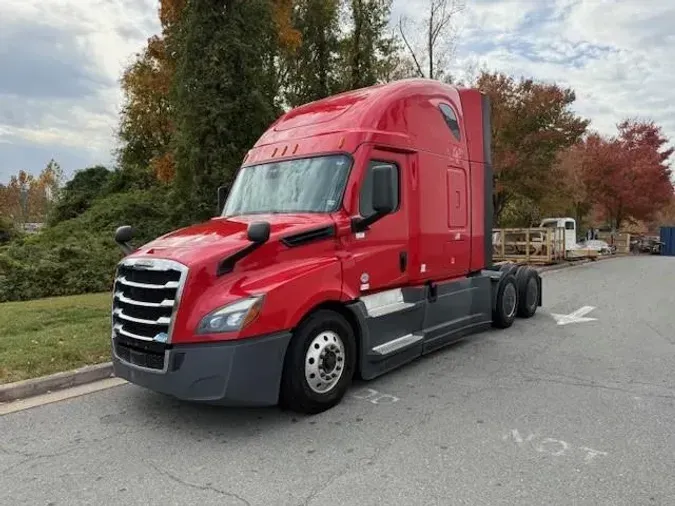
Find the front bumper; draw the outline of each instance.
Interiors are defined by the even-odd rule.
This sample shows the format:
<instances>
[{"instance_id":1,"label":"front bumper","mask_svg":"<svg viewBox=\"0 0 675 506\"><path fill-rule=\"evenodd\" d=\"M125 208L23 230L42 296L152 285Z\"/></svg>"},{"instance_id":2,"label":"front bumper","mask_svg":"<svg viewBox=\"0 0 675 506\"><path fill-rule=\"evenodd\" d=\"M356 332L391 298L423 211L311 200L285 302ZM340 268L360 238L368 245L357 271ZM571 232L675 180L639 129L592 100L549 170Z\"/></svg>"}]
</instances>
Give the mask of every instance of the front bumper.
<instances>
[{"instance_id":1,"label":"front bumper","mask_svg":"<svg viewBox=\"0 0 675 506\"><path fill-rule=\"evenodd\" d=\"M141 346L116 336L113 340L113 366L115 375L139 386L183 400L228 406L268 406L277 404L285 354L292 335L288 331L263 337L227 342L168 346L160 349Z\"/></svg>"}]
</instances>

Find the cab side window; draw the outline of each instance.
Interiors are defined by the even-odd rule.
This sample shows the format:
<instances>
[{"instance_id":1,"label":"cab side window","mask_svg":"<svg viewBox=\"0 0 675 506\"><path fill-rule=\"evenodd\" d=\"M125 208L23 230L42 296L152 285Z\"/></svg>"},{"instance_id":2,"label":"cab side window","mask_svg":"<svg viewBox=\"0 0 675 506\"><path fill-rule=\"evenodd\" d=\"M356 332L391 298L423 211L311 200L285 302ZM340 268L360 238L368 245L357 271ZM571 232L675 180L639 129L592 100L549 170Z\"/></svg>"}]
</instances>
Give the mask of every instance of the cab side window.
<instances>
[{"instance_id":1,"label":"cab side window","mask_svg":"<svg viewBox=\"0 0 675 506\"><path fill-rule=\"evenodd\" d=\"M359 212L362 217L366 218L376 213L374 212L372 204L373 167L381 166L389 166L393 167L394 178L392 182L392 186L394 190L395 198L394 212L398 209L400 200L400 178L399 167L395 164L385 162L371 161L367 170L360 193L359 206Z\"/></svg>"},{"instance_id":2,"label":"cab side window","mask_svg":"<svg viewBox=\"0 0 675 506\"><path fill-rule=\"evenodd\" d=\"M461 140L461 133L458 120L456 115L453 109L450 105L444 103L440 104L439 108L443 116L446 123L447 124L456 140Z\"/></svg>"}]
</instances>

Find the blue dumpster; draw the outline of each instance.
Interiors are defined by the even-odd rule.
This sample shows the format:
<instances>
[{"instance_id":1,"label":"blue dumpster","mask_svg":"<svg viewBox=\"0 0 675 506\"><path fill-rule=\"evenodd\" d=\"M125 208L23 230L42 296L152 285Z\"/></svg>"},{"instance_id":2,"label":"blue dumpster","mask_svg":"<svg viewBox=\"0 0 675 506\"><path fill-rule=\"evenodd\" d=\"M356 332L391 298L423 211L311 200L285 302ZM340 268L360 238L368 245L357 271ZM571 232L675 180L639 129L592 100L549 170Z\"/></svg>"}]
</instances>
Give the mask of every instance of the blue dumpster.
<instances>
[{"instance_id":1,"label":"blue dumpster","mask_svg":"<svg viewBox=\"0 0 675 506\"><path fill-rule=\"evenodd\" d=\"M661 254L669 256L675 256L675 227L672 226L668 227L661 227L660 232L660 240L663 244L661 248Z\"/></svg>"}]
</instances>

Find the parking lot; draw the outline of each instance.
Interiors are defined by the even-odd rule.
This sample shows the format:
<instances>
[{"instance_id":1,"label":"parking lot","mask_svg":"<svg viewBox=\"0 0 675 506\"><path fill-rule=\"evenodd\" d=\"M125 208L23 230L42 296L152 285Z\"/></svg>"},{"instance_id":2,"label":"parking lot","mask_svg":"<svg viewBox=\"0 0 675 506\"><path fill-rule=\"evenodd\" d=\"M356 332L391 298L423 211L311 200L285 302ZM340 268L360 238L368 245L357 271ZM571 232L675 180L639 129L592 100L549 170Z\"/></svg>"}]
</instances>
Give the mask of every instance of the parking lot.
<instances>
[{"instance_id":1,"label":"parking lot","mask_svg":"<svg viewBox=\"0 0 675 506\"><path fill-rule=\"evenodd\" d=\"M352 505L559 504L610 505L675 504L675 258L645 256L614 259L544 274L544 306L532 321L518 320L510 330L481 333L374 381L355 384L345 401L332 411L308 418L270 409L236 410L183 404L129 384L0 417L0 503L10 505L130 505L284 505L339 504Z\"/></svg>"}]
</instances>

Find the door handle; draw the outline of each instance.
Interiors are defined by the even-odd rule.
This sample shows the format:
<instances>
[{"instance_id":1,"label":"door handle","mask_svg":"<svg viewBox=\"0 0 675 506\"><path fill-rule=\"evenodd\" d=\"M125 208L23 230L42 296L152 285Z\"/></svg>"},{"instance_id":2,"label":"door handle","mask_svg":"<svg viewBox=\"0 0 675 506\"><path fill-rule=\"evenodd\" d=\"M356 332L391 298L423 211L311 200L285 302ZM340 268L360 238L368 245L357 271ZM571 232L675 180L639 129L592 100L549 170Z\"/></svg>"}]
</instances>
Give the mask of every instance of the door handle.
<instances>
[{"instance_id":1,"label":"door handle","mask_svg":"<svg viewBox=\"0 0 675 506\"><path fill-rule=\"evenodd\" d=\"M401 272L405 272L407 268L408 259L407 254L407 252L401 252L399 256L400 268Z\"/></svg>"}]
</instances>

